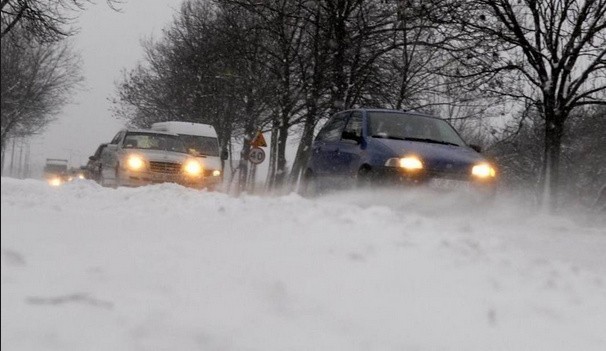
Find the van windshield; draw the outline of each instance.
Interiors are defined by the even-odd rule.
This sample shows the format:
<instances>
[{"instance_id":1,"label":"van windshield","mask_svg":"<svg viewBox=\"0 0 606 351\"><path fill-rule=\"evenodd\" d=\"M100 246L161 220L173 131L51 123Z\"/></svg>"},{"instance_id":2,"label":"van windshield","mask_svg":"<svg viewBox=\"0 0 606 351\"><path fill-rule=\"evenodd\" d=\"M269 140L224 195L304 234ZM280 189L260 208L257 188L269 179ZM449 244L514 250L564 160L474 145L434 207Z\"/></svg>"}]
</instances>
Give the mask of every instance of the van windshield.
<instances>
[{"instance_id":1,"label":"van windshield","mask_svg":"<svg viewBox=\"0 0 606 351\"><path fill-rule=\"evenodd\" d=\"M44 172L47 173L66 173L67 171L67 164L46 164L44 168Z\"/></svg>"},{"instance_id":2,"label":"van windshield","mask_svg":"<svg viewBox=\"0 0 606 351\"><path fill-rule=\"evenodd\" d=\"M176 135L172 135L156 133L128 132L124 140L124 148L142 149L161 150L178 152L183 153L187 153L182 142Z\"/></svg>"},{"instance_id":3,"label":"van windshield","mask_svg":"<svg viewBox=\"0 0 606 351\"><path fill-rule=\"evenodd\" d=\"M198 136L193 135L179 134L179 135L185 146L188 151L194 150L198 154L208 156L220 156L218 142L217 138L212 137Z\"/></svg>"}]
</instances>

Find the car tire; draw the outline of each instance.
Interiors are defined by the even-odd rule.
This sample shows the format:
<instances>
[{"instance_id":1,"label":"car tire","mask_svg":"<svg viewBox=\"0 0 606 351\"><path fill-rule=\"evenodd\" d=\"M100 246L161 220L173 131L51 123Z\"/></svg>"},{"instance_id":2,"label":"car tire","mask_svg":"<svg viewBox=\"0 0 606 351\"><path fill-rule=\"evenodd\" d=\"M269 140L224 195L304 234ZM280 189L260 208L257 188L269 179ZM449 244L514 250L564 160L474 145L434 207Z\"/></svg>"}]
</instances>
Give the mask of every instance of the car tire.
<instances>
[{"instance_id":1,"label":"car tire","mask_svg":"<svg viewBox=\"0 0 606 351\"><path fill-rule=\"evenodd\" d=\"M99 179L99 184L104 187L112 188L116 188L117 186L117 178L113 178L115 179L113 181L106 178L103 174L103 170L104 169L100 168Z\"/></svg>"},{"instance_id":2,"label":"car tire","mask_svg":"<svg viewBox=\"0 0 606 351\"><path fill-rule=\"evenodd\" d=\"M94 181L98 183L100 183L101 179L101 175L102 167L103 166L99 165L96 170L96 171L91 173L91 176Z\"/></svg>"},{"instance_id":3,"label":"car tire","mask_svg":"<svg viewBox=\"0 0 606 351\"><path fill-rule=\"evenodd\" d=\"M317 180L312 171L308 169L306 170L301 182L299 193L304 197L312 198L317 196L319 193Z\"/></svg>"},{"instance_id":4,"label":"car tire","mask_svg":"<svg viewBox=\"0 0 606 351\"><path fill-rule=\"evenodd\" d=\"M121 165L117 164L115 170L115 177L114 188L118 188L118 187L122 186L120 170L120 166Z\"/></svg>"},{"instance_id":5,"label":"car tire","mask_svg":"<svg viewBox=\"0 0 606 351\"><path fill-rule=\"evenodd\" d=\"M99 184L104 187L111 187L111 182L109 182L101 173L98 180L98 182Z\"/></svg>"},{"instance_id":6,"label":"car tire","mask_svg":"<svg viewBox=\"0 0 606 351\"><path fill-rule=\"evenodd\" d=\"M475 188L472 188L464 194L468 195L469 199L473 204L481 207L493 205L496 201L497 194L496 187L479 187Z\"/></svg>"},{"instance_id":7,"label":"car tire","mask_svg":"<svg viewBox=\"0 0 606 351\"><path fill-rule=\"evenodd\" d=\"M375 182L375 178L374 174L370 168L368 167L364 167L360 168L356 176L356 183L355 181L356 188L363 189L371 188L374 184Z\"/></svg>"}]
</instances>

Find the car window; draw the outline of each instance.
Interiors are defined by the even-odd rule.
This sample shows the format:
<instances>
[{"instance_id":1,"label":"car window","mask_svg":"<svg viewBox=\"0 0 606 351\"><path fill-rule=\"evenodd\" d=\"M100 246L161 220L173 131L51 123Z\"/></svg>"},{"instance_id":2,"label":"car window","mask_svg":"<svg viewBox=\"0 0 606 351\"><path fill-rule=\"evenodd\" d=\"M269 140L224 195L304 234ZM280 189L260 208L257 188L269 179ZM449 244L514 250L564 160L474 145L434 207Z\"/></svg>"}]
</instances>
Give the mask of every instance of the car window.
<instances>
[{"instance_id":1,"label":"car window","mask_svg":"<svg viewBox=\"0 0 606 351\"><path fill-rule=\"evenodd\" d=\"M199 155L214 156L220 156L218 142L217 138L211 137L200 136L183 134L179 134L180 139L182 140L187 150L191 152L192 151Z\"/></svg>"},{"instance_id":2,"label":"car window","mask_svg":"<svg viewBox=\"0 0 606 351\"><path fill-rule=\"evenodd\" d=\"M351 114L351 116L348 121L344 131L349 133L358 137L362 137L362 116L361 112L357 111L356 111Z\"/></svg>"},{"instance_id":3,"label":"car window","mask_svg":"<svg viewBox=\"0 0 606 351\"><path fill-rule=\"evenodd\" d=\"M325 125L317 136L316 140L321 141L336 141L340 140L343 130L345 126L346 118L347 114L341 113L336 115Z\"/></svg>"},{"instance_id":4,"label":"car window","mask_svg":"<svg viewBox=\"0 0 606 351\"><path fill-rule=\"evenodd\" d=\"M111 144L118 144L120 142L122 134L122 132L118 132L115 136L110 143Z\"/></svg>"},{"instance_id":5,"label":"car window","mask_svg":"<svg viewBox=\"0 0 606 351\"><path fill-rule=\"evenodd\" d=\"M103 150L107 145L104 144L104 145L99 146L97 150L94 155L94 157L99 158L103 151Z\"/></svg>"}]
</instances>

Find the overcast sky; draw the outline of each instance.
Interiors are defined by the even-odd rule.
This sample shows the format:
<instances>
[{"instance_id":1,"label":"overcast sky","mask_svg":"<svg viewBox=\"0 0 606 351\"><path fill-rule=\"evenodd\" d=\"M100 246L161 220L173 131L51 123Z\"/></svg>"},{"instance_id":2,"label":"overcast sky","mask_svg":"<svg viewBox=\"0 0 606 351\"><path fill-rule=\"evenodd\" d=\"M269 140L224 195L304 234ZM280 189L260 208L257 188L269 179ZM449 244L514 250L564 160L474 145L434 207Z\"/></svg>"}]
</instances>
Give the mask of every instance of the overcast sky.
<instances>
[{"instance_id":1,"label":"overcast sky","mask_svg":"<svg viewBox=\"0 0 606 351\"><path fill-rule=\"evenodd\" d=\"M47 127L42 135L32 138L30 162L34 170L40 168L46 158L64 158L70 160L70 166L76 167L86 163L87 159L100 143L110 140L119 129L123 126L124 122L113 117L110 110L111 105L108 98L114 94L116 81L120 79L122 70L133 68L143 57L143 51L140 44L141 39L152 35L156 38L160 37L162 29L170 23L182 0L126 0L121 6L122 12L112 11L103 0L97 0L95 4L91 5L81 15L78 22L81 29L79 34L73 38L75 49L82 55L82 70L85 80L83 87L75 91L72 104L65 106L57 120Z\"/></svg>"}]
</instances>

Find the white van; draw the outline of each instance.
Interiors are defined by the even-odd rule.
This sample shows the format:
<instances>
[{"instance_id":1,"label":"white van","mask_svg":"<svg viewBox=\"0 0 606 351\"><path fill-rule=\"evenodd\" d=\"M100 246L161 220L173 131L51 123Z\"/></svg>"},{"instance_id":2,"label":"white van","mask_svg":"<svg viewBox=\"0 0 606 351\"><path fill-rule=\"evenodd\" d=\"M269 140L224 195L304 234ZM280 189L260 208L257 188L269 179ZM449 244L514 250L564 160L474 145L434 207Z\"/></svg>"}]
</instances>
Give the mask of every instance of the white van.
<instances>
[{"instance_id":1,"label":"white van","mask_svg":"<svg viewBox=\"0 0 606 351\"><path fill-rule=\"evenodd\" d=\"M226 155L222 155L220 148L216 131L212 125L197 123L177 121L170 121L166 122L160 122L152 124L151 129L153 130L173 133L179 135L188 150L198 157L203 164L204 170L204 174L207 180L209 188L213 188L222 181L221 163L221 159L227 159Z\"/></svg>"}]
</instances>

